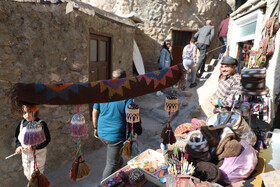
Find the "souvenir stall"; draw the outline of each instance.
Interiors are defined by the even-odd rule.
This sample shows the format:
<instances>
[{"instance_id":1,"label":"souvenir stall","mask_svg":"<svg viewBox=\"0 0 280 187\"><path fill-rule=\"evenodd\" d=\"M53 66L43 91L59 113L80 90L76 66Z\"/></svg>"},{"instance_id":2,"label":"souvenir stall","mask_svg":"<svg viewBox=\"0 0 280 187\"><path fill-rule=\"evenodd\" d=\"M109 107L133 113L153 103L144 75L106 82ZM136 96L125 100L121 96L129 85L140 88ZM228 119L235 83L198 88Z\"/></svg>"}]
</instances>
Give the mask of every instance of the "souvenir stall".
<instances>
[{"instance_id":1,"label":"souvenir stall","mask_svg":"<svg viewBox=\"0 0 280 187\"><path fill-rule=\"evenodd\" d=\"M170 125L170 116L172 112L176 112L178 108L177 104L178 100L176 96L172 94L167 96L165 102L165 110L169 113L168 122L162 131L161 136L163 140L159 150L153 150L149 149L137 156L133 158L131 154L129 156L130 160L127 165L101 182L100 186L127 186L131 185L140 186L150 186L154 185L159 186L195 186L199 185L206 186L224 186L232 184L238 186L253 184L256 186L261 186L262 182L260 174L264 172L265 164L263 159L257 157L257 151L253 148L257 141L256 135L250 126L239 112L231 111L232 112L214 114L205 121L193 118L190 123L184 123L178 126L174 131ZM130 150L132 150L132 142L129 143ZM134 114L139 112L130 112Z\"/></svg>"},{"instance_id":2,"label":"souvenir stall","mask_svg":"<svg viewBox=\"0 0 280 187\"><path fill-rule=\"evenodd\" d=\"M100 186L121 186L130 185L143 186L147 185L164 186L174 186L175 184L179 186L193 185L216 186L231 184L242 181L246 183L245 179L249 177L254 181L265 166L261 164L261 160L257 158L257 154L253 147L257 140L256 136L248 124L238 112L231 112L212 115L207 121L192 118L191 122L183 123L173 130L170 124L171 115L178 110L178 100L175 94L172 93L166 97L165 104L165 109L168 114L168 122L163 129L161 135L162 140L161 149L157 150L148 149L140 153L138 147L137 136L141 134L141 125L139 113L139 108L135 102L128 107L127 113L128 131L127 141L123 144L123 155L130 159L126 166L122 168L107 178L100 182ZM77 138L77 147L75 159L70 170L70 179L74 181L81 180L89 175L90 171L95 169L89 166L83 158L81 146L82 145L80 137L87 134L84 116L79 111L79 104L113 101L132 98L169 87L178 82L182 76L182 66L178 65L169 68L133 77L118 79L114 82L111 80L105 80L92 83L55 85L51 84L27 84L21 83L15 84L12 90L11 98L14 109L21 106L22 103L39 104L62 105L73 105L77 108L77 112L72 118L70 125L70 135ZM257 164L260 169L256 172Z\"/></svg>"},{"instance_id":3,"label":"souvenir stall","mask_svg":"<svg viewBox=\"0 0 280 187\"><path fill-rule=\"evenodd\" d=\"M85 117L79 111L80 104L85 104L109 102L133 98L167 88L177 83L181 78L184 71L183 66L180 64L165 69L144 74L137 76L111 80L103 80L89 83L67 84L53 84L31 83L17 83L11 86L9 93L12 111L21 111L23 105L39 105L43 104L52 105L73 105L73 107L77 108L77 112L72 118L70 125L70 130L69 134L72 136L77 137L77 147L75 155L75 159L70 169L69 178L75 182L89 176L90 171L95 168L90 168L86 161L83 159L81 136L87 135L87 127ZM130 158L139 154L137 136L142 132L138 106L134 103L128 107L127 120L129 127L128 138L124 145L123 149L124 155ZM24 138L25 143L34 147L33 145L43 142L45 138L42 133L42 125L33 122L28 125ZM31 186L38 183L39 186L49 186L50 184L46 177L41 174L36 164L36 158L35 153L36 149L34 149L34 159L35 163L32 178L29 182ZM5 158L7 159L15 155L14 154ZM153 167L149 169L153 172ZM158 170L155 167L154 171Z\"/></svg>"},{"instance_id":4,"label":"souvenir stall","mask_svg":"<svg viewBox=\"0 0 280 187\"><path fill-rule=\"evenodd\" d=\"M265 131L258 126L258 121L269 123L271 119L271 99L269 94L269 90L266 86L266 72L265 65L269 56L273 54L273 36L277 31L279 27L279 21L277 21L278 28L274 26L276 22L273 16L266 23L267 42L261 41L260 49L257 51L252 51L253 40L240 43L238 53L242 90L228 100L232 103L232 110L228 112L223 112L211 115L206 121L195 119L177 126L174 132L170 124L170 115L177 110L177 105L178 100L176 96L172 94L166 97L165 108L169 115L169 120L162 131L161 136L163 140L159 150L147 150L130 160L126 166L102 181L100 186L127 186L131 185L138 186L152 186L152 184L159 186L225 186L229 185L236 186L256 186L260 187L264 184L261 176L265 171L266 165L265 160L257 153L266 148L266 138ZM273 140L272 147L276 148L279 143L276 139L280 133L275 131L272 138ZM275 152L272 156L278 158Z\"/></svg>"},{"instance_id":5,"label":"souvenir stall","mask_svg":"<svg viewBox=\"0 0 280 187\"><path fill-rule=\"evenodd\" d=\"M245 120L237 112L223 113L211 116L205 121L193 118L190 123L184 123L175 128L174 135L176 142L167 142L164 139L160 150L153 150L149 149L130 159L125 167L122 168L101 182L100 186L127 186L131 185L138 186L193 186L199 185L206 186L225 186L230 184L234 185L239 183L245 186L252 184L256 186L261 186L262 182L260 174L264 172L265 163L263 159L257 157L257 152L253 147L256 142L256 135ZM173 130L167 126L163 131L172 137Z\"/></svg>"}]
</instances>

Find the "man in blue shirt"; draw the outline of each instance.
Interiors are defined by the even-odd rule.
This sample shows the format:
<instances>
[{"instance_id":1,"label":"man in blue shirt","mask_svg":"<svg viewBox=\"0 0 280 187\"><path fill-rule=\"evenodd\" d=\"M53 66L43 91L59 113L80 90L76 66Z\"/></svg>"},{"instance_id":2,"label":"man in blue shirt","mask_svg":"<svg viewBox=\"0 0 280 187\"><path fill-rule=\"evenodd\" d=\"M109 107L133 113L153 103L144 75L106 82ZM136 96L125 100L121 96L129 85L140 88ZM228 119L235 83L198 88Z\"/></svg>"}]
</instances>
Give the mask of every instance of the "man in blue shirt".
<instances>
[{"instance_id":1,"label":"man in blue shirt","mask_svg":"<svg viewBox=\"0 0 280 187\"><path fill-rule=\"evenodd\" d=\"M95 103L93 107L92 117L93 121L94 132L94 136L99 139L105 144L107 149L106 164L102 177L104 179L109 176L122 166L123 158L122 160L121 153L122 155L121 149L126 138L126 110L128 105L132 103L132 99L128 99L130 100L125 100L107 103ZM112 75L113 79L126 78L126 72L122 70L118 69L118 70L113 71Z\"/></svg>"}]
</instances>

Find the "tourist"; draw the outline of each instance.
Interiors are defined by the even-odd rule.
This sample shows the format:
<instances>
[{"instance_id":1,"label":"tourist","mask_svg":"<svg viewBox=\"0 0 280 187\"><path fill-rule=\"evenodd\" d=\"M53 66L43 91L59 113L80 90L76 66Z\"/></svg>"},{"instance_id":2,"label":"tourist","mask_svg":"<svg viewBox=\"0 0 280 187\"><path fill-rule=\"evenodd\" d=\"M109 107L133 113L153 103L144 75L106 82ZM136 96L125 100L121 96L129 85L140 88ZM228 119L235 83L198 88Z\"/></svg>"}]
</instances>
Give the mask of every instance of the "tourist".
<instances>
[{"instance_id":1,"label":"tourist","mask_svg":"<svg viewBox=\"0 0 280 187\"><path fill-rule=\"evenodd\" d=\"M160 70L165 68L169 68L172 62L172 56L170 50L171 44L171 40L167 39L166 39L163 44L162 48L160 52L160 56L158 61L159 69ZM157 91L156 95L158 96L163 95L163 92L161 91Z\"/></svg>"},{"instance_id":2,"label":"tourist","mask_svg":"<svg viewBox=\"0 0 280 187\"><path fill-rule=\"evenodd\" d=\"M229 23L230 18L229 15L230 17L230 12L228 12L227 15L227 17L223 20L222 21L220 24L218 33L219 39L221 42L223 46L221 50L220 54L218 58L218 61L222 58L226 50L227 42L228 25Z\"/></svg>"},{"instance_id":3,"label":"tourist","mask_svg":"<svg viewBox=\"0 0 280 187\"><path fill-rule=\"evenodd\" d=\"M93 123L94 132L94 136L102 141L106 146L107 153L106 154L106 165L103 172L102 178L104 179L109 176L120 168L122 167L123 161L122 156L121 158L122 153L121 149L126 138L126 110L128 105L132 103L132 99L128 99L130 100L125 100L113 102L105 103L95 103L93 107L92 117ZM125 71L119 69L112 72L113 79L115 79L127 77Z\"/></svg>"},{"instance_id":4,"label":"tourist","mask_svg":"<svg viewBox=\"0 0 280 187\"><path fill-rule=\"evenodd\" d=\"M207 24L197 31L194 36L197 40L197 48L198 48L200 53L198 63L197 74L197 77L200 78L205 70L204 71L206 59L206 53L207 49L210 45L213 39L214 35L214 26L212 26L212 24L211 20L207 20L206 23ZM199 72L200 70L200 73L198 73Z\"/></svg>"},{"instance_id":5,"label":"tourist","mask_svg":"<svg viewBox=\"0 0 280 187\"><path fill-rule=\"evenodd\" d=\"M184 47L182 56L183 60L183 65L187 72L186 79L186 83L187 81L189 73L191 75L190 88L197 86L197 83L195 83L196 65L197 66L196 62L197 60L197 54L196 39L193 37L192 37L189 44ZM183 91L184 89L185 85L184 87L183 85Z\"/></svg>"}]
</instances>

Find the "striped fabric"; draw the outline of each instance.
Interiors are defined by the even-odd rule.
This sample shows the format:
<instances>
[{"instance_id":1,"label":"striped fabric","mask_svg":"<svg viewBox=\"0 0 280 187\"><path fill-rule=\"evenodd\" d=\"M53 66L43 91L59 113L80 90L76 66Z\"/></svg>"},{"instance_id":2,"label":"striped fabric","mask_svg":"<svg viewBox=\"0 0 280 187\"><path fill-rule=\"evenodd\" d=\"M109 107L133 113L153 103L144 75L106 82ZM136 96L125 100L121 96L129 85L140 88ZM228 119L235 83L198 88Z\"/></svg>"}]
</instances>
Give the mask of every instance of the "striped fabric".
<instances>
[{"instance_id":1,"label":"striped fabric","mask_svg":"<svg viewBox=\"0 0 280 187\"><path fill-rule=\"evenodd\" d=\"M231 99L234 94L236 95L240 95L241 88L241 84L240 82L241 78L239 74L237 73L233 74L235 75L231 75L224 77L223 77L220 79L219 80L218 88L214 95L219 98L222 105L222 107L230 107L231 105L229 102L229 98L231 101Z\"/></svg>"}]
</instances>

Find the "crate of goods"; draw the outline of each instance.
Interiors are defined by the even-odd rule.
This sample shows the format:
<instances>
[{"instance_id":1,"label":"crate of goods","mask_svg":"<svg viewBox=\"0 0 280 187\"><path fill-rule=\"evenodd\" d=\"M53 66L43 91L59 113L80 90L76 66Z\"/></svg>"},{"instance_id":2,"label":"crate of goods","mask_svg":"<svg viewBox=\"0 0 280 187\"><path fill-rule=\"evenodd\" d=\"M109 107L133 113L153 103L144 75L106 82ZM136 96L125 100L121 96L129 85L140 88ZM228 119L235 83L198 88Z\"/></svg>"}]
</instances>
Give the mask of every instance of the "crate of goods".
<instances>
[{"instance_id":1,"label":"crate of goods","mask_svg":"<svg viewBox=\"0 0 280 187\"><path fill-rule=\"evenodd\" d=\"M162 153L155 151L151 149L148 149L142 153L129 161L128 160L128 165L130 165L132 167L136 168L138 167L144 174L146 179L151 182L155 184L160 186L162 185L160 181L158 175L159 170L160 172L161 165L162 167L165 163L164 157L162 154Z\"/></svg>"}]
</instances>

